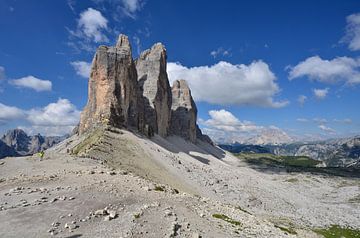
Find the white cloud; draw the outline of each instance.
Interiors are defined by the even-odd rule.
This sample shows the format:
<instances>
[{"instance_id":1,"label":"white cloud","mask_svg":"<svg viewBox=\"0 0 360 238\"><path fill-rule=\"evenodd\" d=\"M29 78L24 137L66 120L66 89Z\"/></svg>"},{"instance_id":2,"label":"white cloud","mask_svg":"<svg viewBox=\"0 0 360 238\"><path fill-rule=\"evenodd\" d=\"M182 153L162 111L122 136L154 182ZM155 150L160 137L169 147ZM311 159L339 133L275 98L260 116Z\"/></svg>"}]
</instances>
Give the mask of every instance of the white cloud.
<instances>
[{"instance_id":1,"label":"white cloud","mask_svg":"<svg viewBox=\"0 0 360 238\"><path fill-rule=\"evenodd\" d=\"M259 129L261 128L257 126L253 123L249 121L241 121L237 118L230 112L223 109L219 110L213 110L209 111L210 119L207 120L203 122L204 125L220 130L226 131L229 132L245 132L254 131Z\"/></svg>"},{"instance_id":2,"label":"white cloud","mask_svg":"<svg viewBox=\"0 0 360 238\"><path fill-rule=\"evenodd\" d=\"M137 36L133 36L133 40L134 40L136 46L137 54L140 55L141 53L141 41L139 37Z\"/></svg>"},{"instance_id":3,"label":"white cloud","mask_svg":"<svg viewBox=\"0 0 360 238\"><path fill-rule=\"evenodd\" d=\"M360 13L355 13L357 14L354 14L347 16L346 20L347 22L346 30L346 34L341 41L341 42L346 43L348 43L348 48L353 51L360 50Z\"/></svg>"},{"instance_id":4,"label":"white cloud","mask_svg":"<svg viewBox=\"0 0 360 238\"><path fill-rule=\"evenodd\" d=\"M350 84L360 83L360 59L355 59L348 57L338 57L331 60L323 60L318 56L310 57L293 67L287 67L290 69L289 76L290 80L301 77L307 77L313 80L325 83L329 83L344 82Z\"/></svg>"},{"instance_id":5,"label":"white cloud","mask_svg":"<svg viewBox=\"0 0 360 238\"><path fill-rule=\"evenodd\" d=\"M21 87L30 88L38 92L43 91L51 91L52 89L52 82L48 80L42 80L30 75L30 76L25 77L18 79L11 80L10 83L16 86Z\"/></svg>"},{"instance_id":6,"label":"white cloud","mask_svg":"<svg viewBox=\"0 0 360 238\"><path fill-rule=\"evenodd\" d=\"M144 5L144 1L140 0L121 0L122 4L122 10L125 15L134 19L135 17L136 19L136 12L140 10L143 6Z\"/></svg>"},{"instance_id":7,"label":"white cloud","mask_svg":"<svg viewBox=\"0 0 360 238\"><path fill-rule=\"evenodd\" d=\"M322 100L323 99L326 97L329 92L329 88L325 88L323 89L313 89L314 96L318 99Z\"/></svg>"},{"instance_id":8,"label":"white cloud","mask_svg":"<svg viewBox=\"0 0 360 238\"><path fill-rule=\"evenodd\" d=\"M221 47L219 47L219 48L210 52L210 54L214 59L218 57L219 56L227 56L231 55L230 50L231 49L226 50Z\"/></svg>"},{"instance_id":9,"label":"white cloud","mask_svg":"<svg viewBox=\"0 0 360 238\"><path fill-rule=\"evenodd\" d=\"M334 119L333 121L337 123L348 124L352 124L352 120L348 118L344 118L346 119Z\"/></svg>"},{"instance_id":10,"label":"white cloud","mask_svg":"<svg viewBox=\"0 0 360 238\"><path fill-rule=\"evenodd\" d=\"M170 83L178 79L186 79L188 82L195 100L202 101L214 104L225 105L251 105L278 108L288 105L288 101L275 101L274 96L280 92L279 86L277 85L275 76L266 63L261 61L255 61L248 65L241 64L235 65L222 61L212 66L186 67L178 63L168 63L167 67Z\"/></svg>"},{"instance_id":11,"label":"white cloud","mask_svg":"<svg viewBox=\"0 0 360 238\"><path fill-rule=\"evenodd\" d=\"M6 78L5 73L5 68L1 66L0 67L0 80L4 80Z\"/></svg>"},{"instance_id":12,"label":"white cloud","mask_svg":"<svg viewBox=\"0 0 360 238\"><path fill-rule=\"evenodd\" d=\"M309 122L309 120L305 118L297 118L296 121L301 122Z\"/></svg>"},{"instance_id":13,"label":"white cloud","mask_svg":"<svg viewBox=\"0 0 360 238\"><path fill-rule=\"evenodd\" d=\"M55 103L51 103L43 108L37 109L31 109L28 113L27 119L32 125L39 126L73 126L78 124L80 116L80 111L77 110L75 105L71 104L71 102L67 99L60 99Z\"/></svg>"},{"instance_id":14,"label":"white cloud","mask_svg":"<svg viewBox=\"0 0 360 238\"><path fill-rule=\"evenodd\" d=\"M25 112L22 110L16 107L4 105L5 104L0 103L0 121L5 121L17 119L22 118L25 116Z\"/></svg>"},{"instance_id":15,"label":"white cloud","mask_svg":"<svg viewBox=\"0 0 360 238\"><path fill-rule=\"evenodd\" d=\"M16 107L8 106L0 103L0 122L7 122L13 120L18 120L17 123L24 123L31 124L28 126L20 126L25 130L31 134L35 134L40 133L44 135L63 135L71 132L72 129L79 123L80 115L80 111L77 110L76 106L71 103L68 99L59 99L57 102L48 104L48 105L42 108L35 108L28 110L23 110Z\"/></svg>"},{"instance_id":16,"label":"white cloud","mask_svg":"<svg viewBox=\"0 0 360 238\"><path fill-rule=\"evenodd\" d=\"M19 126L18 128L23 130L29 135L39 134L47 136L62 136L68 134L70 134L75 127L76 126Z\"/></svg>"},{"instance_id":17,"label":"white cloud","mask_svg":"<svg viewBox=\"0 0 360 238\"><path fill-rule=\"evenodd\" d=\"M336 134L336 131L333 129L324 125L319 125L318 128L327 133L332 134Z\"/></svg>"},{"instance_id":18,"label":"white cloud","mask_svg":"<svg viewBox=\"0 0 360 238\"><path fill-rule=\"evenodd\" d=\"M302 106L304 105L306 100L307 100L307 96L303 95L299 95L297 100L301 107Z\"/></svg>"},{"instance_id":19,"label":"white cloud","mask_svg":"<svg viewBox=\"0 0 360 238\"><path fill-rule=\"evenodd\" d=\"M80 76L85 78L89 78L91 69L91 63L83 61L75 61L70 63L76 72L76 74Z\"/></svg>"},{"instance_id":20,"label":"white cloud","mask_svg":"<svg viewBox=\"0 0 360 238\"><path fill-rule=\"evenodd\" d=\"M92 8L89 8L81 13L80 12L80 17L78 21L78 31L81 32L81 35L87 38L92 40L97 43L100 42L107 42L109 41L105 34L101 31L106 30L107 30L107 26L108 20L102 15L100 11L98 11Z\"/></svg>"},{"instance_id":21,"label":"white cloud","mask_svg":"<svg viewBox=\"0 0 360 238\"><path fill-rule=\"evenodd\" d=\"M328 120L324 118L320 118L316 117L318 118L313 118L313 122L317 123L318 124L324 124L328 123Z\"/></svg>"},{"instance_id":22,"label":"white cloud","mask_svg":"<svg viewBox=\"0 0 360 238\"><path fill-rule=\"evenodd\" d=\"M205 127L202 129L204 133L208 135L213 139L218 142L226 142L241 141L250 135L254 135L258 132L264 127L258 126L254 123L249 121L241 121L237 118L230 112L223 109L219 110L213 110L209 111L210 119L206 120L199 120L199 124Z\"/></svg>"}]
</instances>

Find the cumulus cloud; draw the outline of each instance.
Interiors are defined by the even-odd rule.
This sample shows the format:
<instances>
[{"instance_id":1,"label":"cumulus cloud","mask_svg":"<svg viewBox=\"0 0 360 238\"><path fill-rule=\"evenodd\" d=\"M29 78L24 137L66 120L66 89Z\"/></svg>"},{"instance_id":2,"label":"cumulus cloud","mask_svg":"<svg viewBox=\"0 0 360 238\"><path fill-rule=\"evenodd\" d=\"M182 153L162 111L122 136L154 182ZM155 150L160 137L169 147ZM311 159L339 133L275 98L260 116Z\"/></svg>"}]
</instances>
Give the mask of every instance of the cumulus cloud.
<instances>
[{"instance_id":1,"label":"cumulus cloud","mask_svg":"<svg viewBox=\"0 0 360 238\"><path fill-rule=\"evenodd\" d=\"M249 65L240 64L236 65L222 61L212 66L186 67L178 63L169 62L167 66L167 70L169 77L171 83L178 79L186 79L188 82L195 100L207 102L212 104L227 105L251 105L277 108L286 106L289 102L287 101L275 101L274 96L280 92L279 86L277 85L275 76L266 63L260 60L253 62Z\"/></svg>"},{"instance_id":2,"label":"cumulus cloud","mask_svg":"<svg viewBox=\"0 0 360 238\"><path fill-rule=\"evenodd\" d=\"M264 127L259 126L252 122L248 121L241 121L230 112L223 109L220 110L213 110L209 111L210 119L206 120L202 120L200 119L198 123L205 127L201 130L206 134L216 141L231 142L236 141L240 141L249 136L254 135Z\"/></svg>"},{"instance_id":3,"label":"cumulus cloud","mask_svg":"<svg viewBox=\"0 0 360 238\"><path fill-rule=\"evenodd\" d=\"M303 95L299 95L297 100L301 107L302 106L304 105L306 100L307 100L307 96Z\"/></svg>"},{"instance_id":4,"label":"cumulus cloud","mask_svg":"<svg viewBox=\"0 0 360 238\"><path fill-rule=\"evenodd\" d=\"M210 52L210 54L214 59L218 57L219 56L228 56L232 53L230 53L230 49L226 50L224 48L220 47L219 48Z\"/></svg>"},{"instance_id":5,"label":"cumulus cloud","mask_svg":"<svg viewBox=\"0 0 360 238\"><path fill-rule=\"evenodd\" d=\"M22 118L25 116L25 112L22 110L16 107L10 106L8 106L4 104L0 103L0 121L5 121L17 119Z\"/></svg>"},{"instance_id":6,"label":"cumulus cloud","mask_svg":"<svg viewBox=\"0 0 360 238\"><path fill-rule=\"evenodd\" d=\"M255 125L255 124L249 121L241 121L237 118L230 112L223 109L219 110L213 110L209 111L210 119L207 120L203 122L204 125L210 127L220 130L226 131L229 132L245 132L254 131L259 129L262 128Z\"/></svg>"},{"instance_id":7,"label":"cumulus cloud","mask_svg":"<svg viewBox=\"0 0 360 238\"><path fill-rule=\"evenodd\" d=\"M357 14L354 14L347 16L346 20L347 22L346 30L346 34L341 41L341 42L346 43L348 44L348 48L353 51L355 51L360 50L360 13L355 13Z\"/></svg>"},{"instance_id":8,"label":"cumulus cloud","mask_svg":"<svg viewBox=\"0 0 360 238\"><path fill-rule=\"evenodd\" d=\"M18 120L18 123L26 123L30 125L22 126L20 127L32 134L40 133L44 135L63 135L70 132L77 125L79 121L80 115L80 111L77 110L76 106L72 104L69 100L65 99L59 99L57 102L48 104L48 105L42 108L35 108L28 110L18 109L20 108L5 105L0 103L0 121L5 123L14 120Z\"/></svg>"},{"instance_id":9,"label":"cumulus cloud","mask_svg":"<svg viewBox=\"0 0 360 238\"><path fill-rule=\"evenodd\" d=\"M323 89L313 89L314 96L318 99L322 100L323 99L326 97L329 92L329 88L325 88Z\"/></svg>"},{"instance_id":10,"label":"cumulus cloud","mask_svg":"<svg viewBox=\"0 0 360 238\"><path fill-rule=\"evenodd\" d=\"M74 61L70 63L74 69L77 75L78 75L85 78L89 78L91 69L91 63L83 61Z\"/></svg>"},{"instance_id":11,"label":"cumulus cloud","mask_svg":"<svg viewBox=\"0 0 360 238\"><path fill-rule=\"evenodd\" d=\"M107 30L107 28L108 20L103 16L101 12L92 8L89 8L81 13L80 12L80 17L78 21L78 33L81 33L81 35L87 38L92 40L97 43L100 42L107 42L109 41L105 34L104 35L103 30Z\"/></svg>"},{"instance_id":12,"label":"cumulus cloud","mask_svg":"<svg viewBox=\"0 0 360 238\"><path fill-rule=\"evenodd\" d=\"M80 112L76 108L68 99L60 99L55 103L51 103L43 108L37 109L31 109L28 113L27 119L32 125L39 126L72 126L76 125L79 121L80 116Z\"/></svg>"},{"instance_id":13,"label":"cumulus cloud","mask_svg":"<svg viewBox=\"0 0 360 238\"><path fill-rule=\"evenodd\" d=\"M318 128L327 133L332 134L336 134L336 131L333 129L324 125L319 125Z\"/></svg>"},{"instance_id":14,"label":"cumulus cloud","mask_svg":"<svg viewBox=\"0 0 360 238\"><path fill-rule=\"evenodd\" d=\"M349 84L353 84L360 83L360 59L355 59L348 57L337 57L331 60L326 60L322 59L318 56L314 56L306 59L295 66L294 67L290 66L289 79L292 80L296 78L305 77L325 83L331 83L344 82Z\"/></svg>"},{"instance_id":15,"label":"cumulus cloud","mask_svg":"<svg viewBox=\"0 0 360 238\"><path fill-rule=\"evenodd\" d=\"M52 89L52 82L48 80L43 80L30 75L30 76L25 77L18 79L11 80L10 83L16 86L20 87L29 88L34 90L38 92L43 91L51 91Z\"/></svg>"}]
</instances>

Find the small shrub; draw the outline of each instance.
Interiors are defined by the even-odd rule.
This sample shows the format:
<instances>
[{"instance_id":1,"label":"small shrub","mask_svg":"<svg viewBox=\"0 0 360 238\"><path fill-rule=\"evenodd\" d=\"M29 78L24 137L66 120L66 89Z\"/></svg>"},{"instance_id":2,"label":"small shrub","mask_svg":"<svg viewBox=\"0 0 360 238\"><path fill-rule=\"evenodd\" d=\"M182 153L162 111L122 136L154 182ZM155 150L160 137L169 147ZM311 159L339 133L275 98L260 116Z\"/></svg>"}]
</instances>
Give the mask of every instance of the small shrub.
<instances>
[{"instance_id":1,"label":"small shrub","mask_svg":"<svg viewBox=\"0 0 360 238\"><path fill-rule=\"evenodd\" d=\"M291 228L282 227L284 226L275 225L273 226L287 233L295 235L298 233L293 229Z\"/></svg>"},{"instance_id":2,"label":"small shrub","mask_svg":"<svg viewBox=\"0 0 360 238\"><path fill-rule=\"evenodd\" d=\"M341 227L338 225L333 225L329 227L321 229L315 229L314 232L318 234L322 235L326 238L360 238L360 230L353 229L348 227Z\"/></svg>"},{"instance_id":3,"label":"small shrub","mask_svg":"<svg viewBox=\"0 0 360 238\"><path fill-rule=\"evenodd\" d=\"M223 214L213 214L212 216L215 218L223 220L229 223L237 226L241 226L242 225L241 222L235 220Z\"/></svg>"}]
</instances>

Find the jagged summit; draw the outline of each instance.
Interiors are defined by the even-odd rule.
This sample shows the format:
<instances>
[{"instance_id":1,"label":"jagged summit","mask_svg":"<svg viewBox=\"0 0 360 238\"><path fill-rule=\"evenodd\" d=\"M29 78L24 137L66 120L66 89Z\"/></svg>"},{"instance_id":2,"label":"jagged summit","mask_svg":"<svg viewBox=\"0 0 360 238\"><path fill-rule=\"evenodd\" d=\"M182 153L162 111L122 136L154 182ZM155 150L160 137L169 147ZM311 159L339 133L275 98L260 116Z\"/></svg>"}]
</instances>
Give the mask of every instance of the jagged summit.
<instances>
[{"instance_id":1,"label":"jagged summit","mask_svg":"<svg viewBox=\"0 0 360 238\"><path fill-rule=\"evenodd\" d=\"M141 53L138 59L134 60L131 53L131 45L127 36L122 34L118 38L116 46L100 46L97 50L92 63L91 72L89 82L88 101L86 106L81 114L79 129L79 133L82 134L87 131L100 125L109 125L120 128L127 128L136 129L146 135L150 136L155 133L163 137L170 135L177 135L194 142L198 139L209 142L209 138L203 136L196 124L197 114L196 106L192 98L190 90L185 80L180 80L175 82L173 88L170 87L169 81L166 69L167 61L167 53L163 43L156 43L149 49Z\"/></svg>"},{"instance_id":2,"label":"jagged summit","mask_svg":"<svg viewBox=\"0 0 360 238\"><path fill-rule=\"evenodd\" d=\"M129 41L128 36L124 35L125 34L120 34L119 36L115 47L118 48L129 49L131 52L131 46Z\"/></svg>"}]
</instances>

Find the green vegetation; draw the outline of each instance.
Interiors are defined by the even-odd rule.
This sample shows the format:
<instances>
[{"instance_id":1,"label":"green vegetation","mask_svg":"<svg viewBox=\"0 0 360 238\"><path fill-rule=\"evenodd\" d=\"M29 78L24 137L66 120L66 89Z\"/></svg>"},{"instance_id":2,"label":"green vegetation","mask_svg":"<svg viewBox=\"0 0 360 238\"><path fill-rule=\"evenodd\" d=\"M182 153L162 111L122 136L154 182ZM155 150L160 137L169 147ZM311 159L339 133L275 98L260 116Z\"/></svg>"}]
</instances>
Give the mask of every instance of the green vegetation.
<instances>
[{"instance_id":1,"label":"green vegetation","mask_svg":"<svg viewBox=\"0 0 360 238\"><path fill-rule=\"evenodd\" d=\"M360 203L360 194L358 194L358 195L354 197L349 199L348 201L351 203Z\"/></svg>"},{"instance_id":2,"label":"green vegetation","mask_svg":"<svg viewBox=\"0 0 360 238\"><path fill-rule=\"evenodd\" d=\"M240 226L242 225L241 222L235 220L223 214L213 214L212 217L223 220L227 222L236 226Z\"/></svg>"},{"instance_id":3,"label":"green vegetation","mask_svg":"<svg viewBox=\"0 0 360 238\"><path fill-rule=\"evenodd\" d=\"M75 155L80 155L81 153L85 153L86 151L90 149L100 141L103 133L103 130L99 129L94 131L88 136L88 137L72 149L72 154Z\"/></svg>"},{"instance_id":4,"label":"green vegetation","mask_svg":"<svg viewBox=\"0 0 360 238\"><path fill-rule=\"evenodd\" d=\"M298 233L293 229L291 228L282 227L284 226L275 225L273 226L287 233L295 235Z\"/></svg>"},{"instance_id":5,"label":"green vegetation","mask_svg":"<svg viewBox=\"0 0 360 238\"><path fill-rule=\"evenodd\" d=\"M257 164L277 166L303 167L314 167L322 162L310 158L306 156L283 156L265 153L247 153L241 152L243 153L234 154L239 158L245 160L250 163Z\"/></svg>"},{"instance_id":6,"label":"green vegetation","mask_svg":"<svg viewBox=\"0 0 360 238\"><path fill-rule=\"evenodd\" d=\"M351 228L344 228L337 225L333 225L328 228L320 229L315 229L314 232L316 232L318 234L322 235L326 238L360 238L360 230L356 230Z\"/></svg>"}]
</instances>

